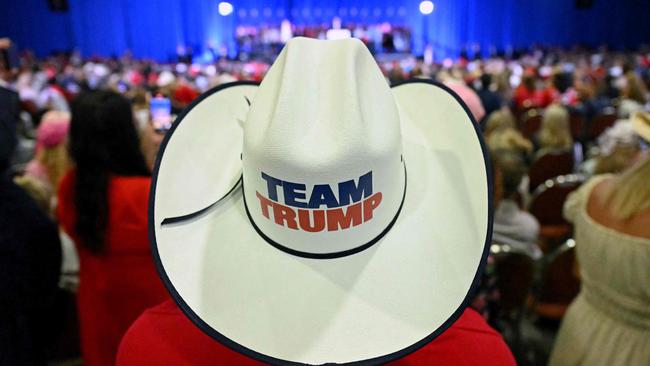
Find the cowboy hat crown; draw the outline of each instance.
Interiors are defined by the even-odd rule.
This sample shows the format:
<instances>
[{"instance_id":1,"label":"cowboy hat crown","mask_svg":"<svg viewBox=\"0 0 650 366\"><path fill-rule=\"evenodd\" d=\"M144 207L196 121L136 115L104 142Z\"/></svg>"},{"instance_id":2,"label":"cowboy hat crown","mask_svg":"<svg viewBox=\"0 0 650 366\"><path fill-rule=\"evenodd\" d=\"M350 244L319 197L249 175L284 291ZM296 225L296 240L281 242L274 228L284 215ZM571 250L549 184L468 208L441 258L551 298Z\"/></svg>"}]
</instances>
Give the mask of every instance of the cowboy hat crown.
<instances>
[{"instance_id":1,"label":"cowboy hat crown","mask_svg":"<svg viewBox=\"0 0 650 366\"><path fill-rule=\"evenodd\" d=\"M267 240L293 254L308 256L340 256L361 250L387 230L398 214L404 194L405 184L399 114L390 88L369 51L358 39L351 39L328 42L296 37L287 44L259 87L245 123L242 162L245 200L250 219Z\"/></svg>"}]
</instances>

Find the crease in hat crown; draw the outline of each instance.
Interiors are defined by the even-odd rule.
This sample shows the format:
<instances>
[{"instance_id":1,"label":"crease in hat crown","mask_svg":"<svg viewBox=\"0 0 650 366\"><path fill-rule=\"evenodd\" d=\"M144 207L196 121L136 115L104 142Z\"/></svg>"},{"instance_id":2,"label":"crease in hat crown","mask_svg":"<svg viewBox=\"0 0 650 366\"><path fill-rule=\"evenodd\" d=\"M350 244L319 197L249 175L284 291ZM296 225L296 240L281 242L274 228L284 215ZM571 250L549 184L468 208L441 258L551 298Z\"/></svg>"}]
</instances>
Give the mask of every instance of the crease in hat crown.
<instances>
[{"instance_id":1,"label":"crease in hat crown","mask_svg":"<svg viewBox=\"0 0 650 366\"><path fill-rule=\"evenodd\" d=\"M349 250L370 240L380 234L393 220L401 205L405 186L399 114L391 90L372 56L363 43L356 39L325 41L302 38L296 38L289 41L267 74L256 94L244 125L243 164L244 192L251 219L264 235L297 251L313 253L329 253ZM293 225L286 217L280 219L259 207L259 195L290 208L290 203L303 205L320 186L328 185L339 203L356 203L351 200L360 195L360 189L348 195L338 188L356 188L369 181L368 172L372 182L363 194L381 192L381 202L368 220L346 217L338 222L326 215L347 215L356 208L342 207L343 211L329 212L339 208L328 205L301 208L308 211L309 219L304 219L296 206L293 214L298 225ZM307 226L316 226L319 218L327 224L322 230L301 230ZM282 181L289 185L299 184L297 191L285 191ZM271 188L269 178L279 184Z\"/></svg>"}]
</instances>

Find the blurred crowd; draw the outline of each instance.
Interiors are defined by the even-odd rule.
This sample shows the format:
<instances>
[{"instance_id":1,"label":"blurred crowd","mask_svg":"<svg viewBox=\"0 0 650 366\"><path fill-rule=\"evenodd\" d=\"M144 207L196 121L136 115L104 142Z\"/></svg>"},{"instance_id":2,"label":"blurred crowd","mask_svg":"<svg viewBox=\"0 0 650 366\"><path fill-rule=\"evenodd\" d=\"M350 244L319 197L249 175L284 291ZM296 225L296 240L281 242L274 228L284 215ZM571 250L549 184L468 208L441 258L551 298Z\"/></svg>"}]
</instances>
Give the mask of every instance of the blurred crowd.
<instances>
[{"instance_id":1,"label":"blurred crowd","mask_svg":"<svg viewBox=\"0 0 650 366\"><path fill-rule=\"evenodd\" d=\"M484 136L492 157L494 173L494 243L482 287L473 305L506 339L521 364L541 364L550 357L552 344L534 346L521 329L525 319L556 334L561 320L565 319L550 362L568 365L581 316L614 318L611 324L597 330L601 339L609 330L629 343L601 347L598 359L617 364L647 364L650 297L647 285L650 281L650 176L648 172L647 139L634 128L650 109L650 51L618 52L608 50L533 48L526 51L482 57L467 56L437 61L409 56L376 60L389 83L394 84L413 78L434 79L456 92L465 102ZM39 288L56 287L47 298L26 293L20 301L34 304L27 317L42 311L48 300L62 305L60 291L77 294L78 314L61 315L69 322L79 322L81 350L88 365L112 364L122 335L143 310L167 298L150 259L147 235L147 197L150 171L162 136L150 126L149 100L158 94L170 98L174 115L179 113L202 93L222 84L239 80L261 81L270 66L267 60L238 61L223 59L207 64L193 63L190 58L171 64L135 59L128 54L118 58L84 58L75 53L54 55L40 60L25 52L16 68L3 67L0 84L15 100L15 127L5 145L16 147L15 152L2 157L11 180L3 185L17 184L37 205L20 202L2 209L37 223L44 233L33 239L39 247L21 258L37 257L44 241L54 242L49 265L31 261L39 270L31 274L5 274L26 278L54 275L57 281L37 281ZM36 343L23 345L31 350L46 342L36 320L30 326ZM613 285L607 275L619 270L626 265L625 282ZM28 352L31 358L57 358L55 347L49 344L46 353ZM594 250L613 261L589 256L589 245L610 244ZM614 174L596 187L589 177ZM241 42L253 42L254 36L241 29ZM17 235L34 236L37 229L22 229ZM18 223L6 223L8 230L20 230ZM137 299L125 307L119 298ZM623 347L628 358L622 357L615 347ZM27 199L13 192L11 201ZM60 269L50 265L62 257ZM616 324L619 315L628 328ZM588 200L593 188L596 200ZM577 246L580 267L575 260ZM112 324L110 332L101 327ZM601 307L600 297L608 297Z\"/></svg>"}]
</instances>

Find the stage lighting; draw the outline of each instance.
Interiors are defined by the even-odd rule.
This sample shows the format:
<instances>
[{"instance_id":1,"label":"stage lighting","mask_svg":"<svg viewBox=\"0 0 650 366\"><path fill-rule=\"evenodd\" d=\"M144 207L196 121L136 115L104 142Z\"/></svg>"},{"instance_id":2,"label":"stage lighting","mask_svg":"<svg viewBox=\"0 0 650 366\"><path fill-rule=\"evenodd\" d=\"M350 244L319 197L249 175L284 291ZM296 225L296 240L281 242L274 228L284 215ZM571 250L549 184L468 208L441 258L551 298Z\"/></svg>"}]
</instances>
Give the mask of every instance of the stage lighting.
<instances>
[{"instance_id":1,"label":"stage lighting","mask_svg":"<svg viewBox=\"0 0 650 366\"><path fill-rule=\"evenodd\" d=\"M422 1L419 6L419 8L420 12L424 15L427 15L432 13L434 9L434 3L430 1Z\"/></svg>"},{"instance_id":2,"label":"stage lighting","mask_svg":"<svg viewBox=\"0 0 650 366\"><path fill-rule=\"evenodd\" d=\"M223 16L227 16L231 14L233 11L233 6L231 3L227 2L220 2L218 5L218 10L219 14Z\"/></svg>"}]
</instances>

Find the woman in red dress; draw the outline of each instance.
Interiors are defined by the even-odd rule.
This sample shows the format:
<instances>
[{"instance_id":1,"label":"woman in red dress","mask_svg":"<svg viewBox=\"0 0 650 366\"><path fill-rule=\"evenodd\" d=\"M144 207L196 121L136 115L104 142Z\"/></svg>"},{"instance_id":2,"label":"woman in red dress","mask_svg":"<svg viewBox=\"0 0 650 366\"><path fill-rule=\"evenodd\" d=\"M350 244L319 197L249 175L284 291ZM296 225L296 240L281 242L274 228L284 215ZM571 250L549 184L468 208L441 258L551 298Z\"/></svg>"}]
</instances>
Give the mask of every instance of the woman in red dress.
<instances>
[{"instance_id":1,"label":"woman in red dress","mask_svg":"<svg viewBox=\"0 0 650 366\"><path fill-rule=\"evenodd\" d=\"M119 341L130 325L145 309L163 301L168 296L157 275L150 252L147 227L147 210L150 179L148 169L141 151L129 101L118 94L104 91L82 95L73 103L70 136L70 153L76 167L62 179L59 191L58 217L63 230L75 240L80 259L80 279L78 298L82 354L85 366L114 365Z\"/></svg>"}]
</instances>

